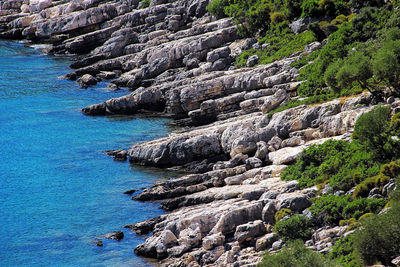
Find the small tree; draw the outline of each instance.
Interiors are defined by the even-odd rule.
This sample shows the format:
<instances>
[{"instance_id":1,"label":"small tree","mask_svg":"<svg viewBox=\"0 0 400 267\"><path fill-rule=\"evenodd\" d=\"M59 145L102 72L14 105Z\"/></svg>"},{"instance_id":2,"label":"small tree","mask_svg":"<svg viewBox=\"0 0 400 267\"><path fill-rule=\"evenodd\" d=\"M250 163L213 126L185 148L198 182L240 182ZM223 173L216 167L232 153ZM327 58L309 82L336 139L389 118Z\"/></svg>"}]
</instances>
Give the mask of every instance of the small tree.
<instances>
[{"instance_id":1,"label":"small tree","mask_svg":"<svg viewBox=\"0 0 400 267\"><path fill-rule=\"evenodd\" d=\"M326 84L331 87L334 91L338 93L342 89L352 86L355 82L359 84L363 90L367 90L373 93L373 91L368 81L373 75L373 74L370 62L370 58L359 51L351 53L345 60L338 60L330 65L325 72L324 77Z\"/></svg>"},{"instance_id":2,"label":"small tree","mask_svg":"<svg viewBox=\"0 0 400 267\"><path fill-rule=\"evenodd\" d=\"M354 129L353 137L359 140L366 148L374 153L375 157L382 159L387 158L389 151L385 151L385 145L388 141L389 135L388 137L387 132L389 127L390 117L390 108L386 106L377 106L371 111L360 116L356 122Z\"/></svg>"},{"instance_id":3,"label":"small tree","mask_svg":"<svg viewBox=\"0 0 400 267\"><path fill-rule=\"evenodd\" d=\"M400 40L387 40L377 52L373 59L372 65L373 67L373 72L376 78L377 79L384 82L387 86L391 87L392 90L395 95L400 95Z\"/></svg>"},{"instance_id":4,"label":"small tree","mask_svg":"<svg viewBox=\"0 0 400 267\"><path fill-rule=\"evenodd\" d=\"M371 88L368 81L372 76L373 74L370 62L370 58L361 52L355 52L350 54L348 58L344 61L344 64L337 74L338 83L340 87L344 88L349 86L353 84L353 82L357 82L364 90L366 89L371 92L372 92Z\"/></svg>"}]
</instances>

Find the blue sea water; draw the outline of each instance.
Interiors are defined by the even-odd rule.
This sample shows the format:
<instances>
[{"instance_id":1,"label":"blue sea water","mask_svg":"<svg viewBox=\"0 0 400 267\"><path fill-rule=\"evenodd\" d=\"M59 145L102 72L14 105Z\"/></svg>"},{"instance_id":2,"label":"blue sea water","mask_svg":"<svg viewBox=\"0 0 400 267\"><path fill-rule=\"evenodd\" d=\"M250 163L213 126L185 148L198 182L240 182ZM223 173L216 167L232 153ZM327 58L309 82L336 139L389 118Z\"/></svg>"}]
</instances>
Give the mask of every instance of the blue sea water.
<instances>
[{"instance_id":1,"label":"blue sea water","mask_svg":"<svg viewBox=\"0 0 400 267\"><path fill-rule=\"evenodd\" d=\"M132 143L164 136L168 133L167 120L118 116L104 117L89 117L81 114L80 109L87 105L125 94L126 91L108 91L104 83L83 91L75 82L56 78L71 71L68 66L72 60L66 57L50 57L20 43L0 41L0 266L151 266L150 262L134 255L133 250L136 245L144 241L144 238L123 229L122 225L138 222L161 214L157 204L131 201L130 196L122 194L125 190L148 186L164 176L164 172L136 167L124 162L114 161L101 151L109 149L128 148ZM95 237L115 230L124 230L125 238L121 241L104 241L104 247L97 247L91 244Z\"/></svg>"}]
</instances>

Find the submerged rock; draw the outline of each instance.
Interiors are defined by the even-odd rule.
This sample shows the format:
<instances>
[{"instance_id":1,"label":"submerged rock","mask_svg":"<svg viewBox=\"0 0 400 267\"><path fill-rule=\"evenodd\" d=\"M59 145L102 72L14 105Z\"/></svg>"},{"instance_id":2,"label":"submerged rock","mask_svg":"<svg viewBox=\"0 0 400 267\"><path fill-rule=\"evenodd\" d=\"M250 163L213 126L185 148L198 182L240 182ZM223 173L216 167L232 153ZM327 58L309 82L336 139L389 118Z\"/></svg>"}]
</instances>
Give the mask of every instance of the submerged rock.
<instances>
[{"instance_id":1,"label":"submerged rock","mask_svg":"<svg viewBox=\"0 0 400 267\"><path fill-rule=\"evenodd\" d=\"M124 233L121 231L114 231L116 232L112 232L104 235L104 238L109 239L120 241L121 240L124 238Z\"/></svg>"}]
</instances>

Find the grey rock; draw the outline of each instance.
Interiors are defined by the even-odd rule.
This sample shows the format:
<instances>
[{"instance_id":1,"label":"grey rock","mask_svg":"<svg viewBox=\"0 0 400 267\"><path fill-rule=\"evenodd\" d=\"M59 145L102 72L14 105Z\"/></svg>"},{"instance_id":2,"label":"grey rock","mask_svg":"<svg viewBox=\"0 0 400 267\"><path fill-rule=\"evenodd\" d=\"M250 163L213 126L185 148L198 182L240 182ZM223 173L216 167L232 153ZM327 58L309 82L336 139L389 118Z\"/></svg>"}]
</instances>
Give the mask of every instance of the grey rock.
<instances>
[{"instance_id":1,"label":"grey rock","mask_svg":"<svg viewBox=\"0 0 400 267\"><path fill-rule=\"evenodd\" d=\"M82 85L84 87L93 86L91 85L96 85L97 83L97 79L91 75L90 74L86 74L84 75L78 79L78 83Z\"/></svg>"},{"instance_id":2,"label":"grey rock","mask_svg":"<svg viewBox=\"0 0 400 267\"><path fill-rule=\"evenodd\" d=\"M260 203L256 203L252 204L234 210L222 216L211 232L216 233L220 232L225 235L227 234L234 233L237 226L246 223L249 221L261 220L262 204Z\"/></svg>"},{"instance_id":3,"label":"grey rock","mask_svg":"<svg viewBox=\"0 0 400 267\"><path fill-rule=\"evenodd\" d=\"M275 204L274 201L268 201L265 205L262 211L262 218L263 222L264 222L268 224L274 224L275 220L274 217L276 210Z\"/></svg>"},{"instance_id":4,"label":"grey rock","mask_svg":"<svg viewBox=\"0 0 400 267\"><path fill-rule=\"evenodd\" d=\"M382 192L383 196L386 196L387 197L390 193L391 192L395 190L396 188L396 184L392 181L391 181L383 187Z\"/></svg>"},{"instance_id":5,"label":"grey rock","mask_svg":"<svg viewBox=\"0 0 400 267\"><path fill-rule=\"evenodd\" d=\"M246 159L246 168L249 169L257 168L261 167L263 163L262 162L259 158L253 157L249 157L251 158Z\"/></svg>"},{"instance_id":6,"label":"grey rock","mask_svg":"<svg viewBox=\"0 0 400 267\"><path fill-rule=\"evenodd\" d=\"M256 65L257 63L258 65L259 57L256 55L252 55L254 56L250 56L247 61L246 64L247 67L252 67Z\"/></svg>"},{"instance_id":7,"label":"grey rock","mask_svg":"<svg viewBox=\"0 0 400 267\"><path fill-rule=\"evenodd\" d=\"M167 250L177 244L178 241L175 235L169 230L165 230L158 236L153 236L146 240L146 243L144 243L136 247L134 251L137 255L145 256L160 259L166 258L168 255Z\"/></svg>"},{"instance_id":8,"label":"grey rock","mask_svg":"<svg viewBox=\"0 0 400 267\"><path fill-rule=\"evenodd\" d=\"M257 147L257 150L254 157L260 159L262 161L264 161L266 158L268 151L267 143L263 141L261 141L256 143Z\"/></svg>"},{"instance_id":9,"label":"grey rock","mask_svg":"<svg viewBox=\"0 0 400 267\"><path fill-rule=\"evenodd\" d=\"M310 18L302 18L292 22L289 26L294 33L297 34L306 30L307 30L307 25L314 21Z\"/></svg>"},{"instance_id":10,"label":"grey rock","mask_svg":"<svg viewBox=\"0 0 400 267\"><path fill-rule=\"evenodd\" d=\"M306 54L310 54L315 51L321 48L322 46L322 44L318 42L313 42L305 46L303 52Z\"/></svg>"},{"instance_id":11,"label":"grey rock","mask_svg":"<svg viewBox=\"0 0 400 267\"><path fill-rule=\"evenodd\" d=\"M295 212L301 212L305 209L309 207L311 204L311 202L307 196L302 194L296 193L286 193L288 194L283 194L278 197L278 199L280 202L278 209L286 208L291 210Z\"/></svg>"},{"instance_id":12,"label":"grey rock","mask_svg":"<svg viewBox=\"0 0 400 267\"><path fill-rule=\"evenodd\" d=\"M281 240L280 240L273 242L273 243L271 247L271 250L275 251L281 249L283 245L283 241Z\"/></svg>"},{"instance_id":13,"label":"grey rock","mask_svg":"<svg viewBox=\"0 0 400 267\"><path fill-rule=\"evenodd\" d=\"M279 239L278 235L275 233L270 233L257 239L256 244L256 251L264 251L270 248L271 248L272 244Z\"/></svg>"},{"instance_id":14,"label":"grey rock","mask_svg":"<svg viewBox=\"0 0 400 267\"><path fill-rule=\"evenodd\" d=\"M202 241L202 247L207 250L210 250L214 248L215 247L222 245L225 241L225 236L220 233L218 233L216 234L210 235L203 238Z\"/></svg>"},{"instance_id":15,"label":"grey rock","mask_svg":"<svg viewBox=\"0 0 400 267\"><path fill-rule=\"evenodd\" d=\"M124 233L121 231L114 231L116 232L112 232L105 235L103 236L107 239L110 239L119 241L124 238Z\"/></svg>"},{"instance_id":16,"label":"grey rock","mask_svg":"<svg viewBox=\"0 0 400 267\"><path fill-rule=\"evenodd\" d=\"M260 220L256 220L256 221L241 225L237 226L234 236L235 240L236 240L240 243L239 244L243 243L247 241L250 241L255 237L262 235L266 233L266 229L262 221Z\"/></svg>"},{"instance_id":17,"label":"grey rock","mask_svg":"<svg viewBox=\"0 0 400 267\"><path fill-rule=\"evenodd\" d=\"M400 264L400 256L399 256L395 258L390 262L394 265L397 266L399 266Z\"/></svg>"}]
</instances>

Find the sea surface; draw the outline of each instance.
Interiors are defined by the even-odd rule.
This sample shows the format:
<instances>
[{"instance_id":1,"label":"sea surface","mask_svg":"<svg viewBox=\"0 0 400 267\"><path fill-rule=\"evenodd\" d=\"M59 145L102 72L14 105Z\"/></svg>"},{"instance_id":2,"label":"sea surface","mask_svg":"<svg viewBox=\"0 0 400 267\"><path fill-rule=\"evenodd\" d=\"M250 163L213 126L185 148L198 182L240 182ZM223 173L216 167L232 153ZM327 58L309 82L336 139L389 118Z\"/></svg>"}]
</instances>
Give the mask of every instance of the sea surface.
<instances>
[{"instance_id":1,"label":"sea surface","mask_svg":"<svg viewBox=\"0 0 400 267\"><path fill-rule=\"evenodd\" d=\"M115 92L108 90L104 82L83 91L76 82L59 79L57 77L72 71L68 66L73 61L67 57L52 57L44 55L38 50L21 43L0 41L0 266L152 266L151 262L134 255L133 250L136 245L144 241L144 238L122 228L123 225L134 223L162 214L156 203L143 203L130 200L130 196L123 194L124 190L149 186L157 180L166 176L165 172L132 166L126 162L116 162L102 151L110 149L128 148L134 143L159 137L166 136L169 130L166 119L153 119L122 116L92 117L82 115L80 109L84 106L129 93L122 90ZM125 238L121 241L104 241L104 247L93 246L92 242L98 236L115 230L124 230Z\"/></svg>"}]
</instances>

